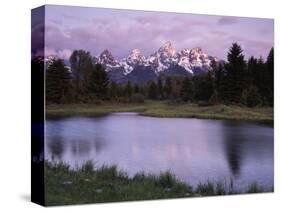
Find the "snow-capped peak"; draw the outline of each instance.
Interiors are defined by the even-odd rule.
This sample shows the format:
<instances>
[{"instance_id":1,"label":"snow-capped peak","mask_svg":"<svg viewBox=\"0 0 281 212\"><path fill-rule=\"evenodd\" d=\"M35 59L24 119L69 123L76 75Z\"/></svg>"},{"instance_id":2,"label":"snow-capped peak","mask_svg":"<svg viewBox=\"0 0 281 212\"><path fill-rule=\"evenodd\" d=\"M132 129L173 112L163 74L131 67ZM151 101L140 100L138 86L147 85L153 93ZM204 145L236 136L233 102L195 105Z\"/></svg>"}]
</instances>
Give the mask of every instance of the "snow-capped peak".
<instances>
[{"instance_id":1,"label":"snow-capped peak","mask_svg":"<svg viewBox=\"0 0 281 212\"><path fill-rule=\"evenodd\" d=\"M135 64L135 63L139 63L144 61L145 59L146 58L142 55L140 50L138 49L133 49L131 53L127 58L128 61Z\"/></svg>"},{"instance_id":2,"label":"snow-capped peak","mask_svg":"<svg viewBox=\"0 0 281 212\"><path fill-rule=\"evenodd\" d=\"M190 61L192 66L197 67L207 66L210 65L210 61L211 63L209 56L205 53L203 52L201 48L197 47L190 50Z\"/></svg>"},{"instance_id":3,"label":"snow-capped peak","mask_svg":"<svg viewBox=\"0 0 281 212\"><path fill-rule=\"evenodd\" d=\"M108 49L106 49L99 55L98 60L98 62L102 64L111 65L109 66L114 66L118 65L118 61L116 60L115 59L111 53Z\"/></svg>"},{"instance_id":4,"label":"snow-capped peak","mask_svg":"<svg viewBox=\"0 0 281 212\"><path fill-rule=\"evenodd\" d=\"M164 55L168 57L173 57L176 53L176 49L173 47L171 42L169 41L167 41L163 46L159 48L158 52L162 55Z\"/></svg>"},{"instance_id":5,"label":"snow-capped peak","mask_svg":"<svg viewBox=\"0 0 281 212\"><path fill-rule=\"evenodd\" d=\"M160 72L168 69L172 64L176 63L177 59L176 58L176 50L172 45L170 41L168 41L153 54L148 58L148 63L153 66L156 70L156 72Z\"/></svg>"},{"instance_id":6,"label":"snow-capped peak","mask_svg":"<svg viewBox=\"0 0 281 212\"><path fill-rule=\"evenodd\" d=\"M186 48L184 49L183 49L177 53L180 55L183 56L189 56L190 52L190 50Z\"/></svg>"},{"instance_id":7,"label":"snow-capped peak","mask_svg":"<svg viewBox=\"0 0 281 212\"><path fill-rule=\"evenodd\" d=\"M170 41L168 41L155 52L148 57L143 56L140 50L136 48L132 50L130 54L126 57L120 60L116 60L108 49L104 50L99 56L95 58L97 62L104 64L106 67L106 71L122 70L123 74L126 75L130 73L138 66L148 66L155 71L156 75L160 72L168 70L178 65L191 74L195 74L199 71L205 71L209 69L211 61L213 57L209 56L203 52L201 48L197 47L190 50L186 48L181 50L177 52Z\"/></svg>"},{"instance_id":8,"label":"snow-capped peak","mask_svg":"<svg viewBox=\"0 0 281 212\"><path fill-rule=\"evenodd\" d=\"M146 62L146 58L144 57L139 49L133 49L132 51L127 58L125 58L121 59L120 64L124 69L124 74L126 75L130 73L134 68L135 66L140 65L147 65Z\"/></svg>"},{"instance_id":9,"label":"snow-capped peak","mask_svg":"<svg viewBox=\"0 0 281 212\"><path fill-rule=\"evenodd\" d=\"M133 57L137 58L141 56L141 51L138 49L133 49L130 55Z\"/></svg>"}]
</instances>

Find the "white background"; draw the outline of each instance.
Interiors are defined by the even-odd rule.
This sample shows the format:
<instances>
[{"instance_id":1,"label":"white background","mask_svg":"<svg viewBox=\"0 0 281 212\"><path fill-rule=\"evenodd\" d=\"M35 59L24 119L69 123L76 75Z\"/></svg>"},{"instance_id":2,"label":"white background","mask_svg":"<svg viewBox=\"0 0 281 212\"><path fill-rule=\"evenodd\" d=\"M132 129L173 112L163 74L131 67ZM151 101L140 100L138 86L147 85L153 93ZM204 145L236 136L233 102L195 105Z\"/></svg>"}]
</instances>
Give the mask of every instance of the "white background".
<instances>
[{"instance_id":1,"label":"white background","mask_svg":"<svg viewBox=\"0 0 281 212\"><path fill-rule=\"evenodd\" d=\"M175 210L198 211L277 211L281 201L281 189L280 158L281 154L280 135L280 101L278 97L280 89L280 29L281 15L279 1L275 0L164 0L45 0L17 0L1 1L0 14L0 119L0 211L31 211L44 210L44 208L30 202L30 125L30 13L30 9L43 4L60 4L118 8L194 13L224 15L275 18L275 143L275 194L244 195L174 200L118 203L60 207L54 207L47 210L62 211L66 209L70 211L109 211L113 210L128 211L171 211Z\"/></svg>"}]
</instances>

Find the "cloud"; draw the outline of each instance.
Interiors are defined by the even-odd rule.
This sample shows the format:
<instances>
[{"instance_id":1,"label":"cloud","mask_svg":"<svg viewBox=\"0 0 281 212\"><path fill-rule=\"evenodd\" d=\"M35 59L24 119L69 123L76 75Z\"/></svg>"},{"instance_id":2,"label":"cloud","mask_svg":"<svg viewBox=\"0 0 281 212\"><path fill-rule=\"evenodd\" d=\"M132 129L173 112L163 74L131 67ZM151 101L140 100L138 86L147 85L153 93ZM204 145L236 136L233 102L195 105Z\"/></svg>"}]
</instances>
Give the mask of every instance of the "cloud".
<instances>
[{"instance_id":1,"label":"cloud","mask_svg":"<svg viewBox=\"0 0 281 212\"><path fill-rule=\"evenodd\" d=\"M43 23L37 23L32 25L31 33L32 35L32 41L31 39L32 45L32 57L37 56L41 56L43 55L44 43L44 36L45 28Z\"/></svg>"},{"instance_id":2,"label":"cloud","mask_svg":"<svg viewBox=\"0 0 281 212\"><path fill-rule=\"evenodd\" d=\"M66 46L71 39L71 37L68 32L69 31L65 30L61 27L57 25L51 23L47 23L45 26L45 36L47 45L53 45Z\"/></svg>"},{"instance_id":3,"label":"cloud","mask_svg":"<svg viewBox=\"0 0 281 212\"><path fill-rule=\"evenodd\" d=\"M58 57L61 58L65 59L69 59L72 53L72 50L68 49L62 49L64 50L59 50L57 53Z\"/></svg>"},{"instance_id":4,"label":"cloud","mask_svg":"<svg viewBox=\"0 0 281 212\"><path fill-rule=\"evenodd\" d=\"M139 15L141 16L137 16L135 19L136 22L143 25L147 24L158 23L159 23L160 19L159 15Z\"/></svg>"},{"instance_id":5,"label":"cloud","mask_svg":"<svg viewBox=\"0 0 281 212\"><path fill-rule=\"evenodd\" d=\"M226 25L235 24L239 22L238 18L234 17L222 17L218 20L217 24L220 25Z\"/></svg>"},{"instance_id":6,"label":"cloud","mask_svg":"<svg viewBox=\"0 0 281 212\"><path fill-rule=\"evenodd\" d=\"M58 50L49 48L46 48L45 51L45 56L57 56L57 57L62 59L67 60L69 59L73 51L69 49Z\"/></svg>"},{"instance_id":7,"label":"cloud","mask_svg":"<svg viewBox=\"0 0 281 212\"><path fill-rule=\"evenodd\" d=\"M273 43L269 41L259 40L246 38L241 36L231 36L229 39L234 42L237 42L241 45L244 52L244 56L245 54L246 58L252 56L258 57L262 56L265 59L270 50L273 45Z\"/></svg>"},{"instance_id":8,"label":"cloud","mask_svg":"<svg viewBox=\"0 0 281 212\"><path fill-rule=\"evenodd\" d=\"M63 13L62 16L65 20L66 19L73 21L79 22L80 21L85 21L83 22L88 21L89 21L89 19L81 17L81 16L74 14Z\"/></svg>"},{"instance_id":9,"label":"cloud","mask_svg":"<svg viewBox=\"0 0 281 212\"><path fill-rule=\"evenodd\" d=\"M154 52L167 41L171 41L178 51L184 48L200 47L207 53L224 59L228 49L233 42L240 42L248 49L247 54L259 55L265 53L267 47L273 43L273 39L268 35L266 38L261 31L266 30L270 32L272 29L271 25L266 24L262 25L255 19L247 19L232 17L225 17L183 14L165 13L141 13L143 12L129 13L124 12L116 13L110 13L109 9L106 12L97 14L95 12L84 15L83 10L67 17L62 11L61 16L65 18L60 19L59 16L52 16L47 20L46 29L46 44L49 50L66 58L73 49L83 49L90 52L94 56L98 55L105 49L109 49L115 58L120 59L127 56L133 48L139 48L146 57ZM250 33L255 33L255 38L252 37L247 40L245 38ZM82 16L80 19L76 16ZM234 25L229 28L228 25ZM58 22L54 18L59 20Z\"/></svg>"}]
</instances>

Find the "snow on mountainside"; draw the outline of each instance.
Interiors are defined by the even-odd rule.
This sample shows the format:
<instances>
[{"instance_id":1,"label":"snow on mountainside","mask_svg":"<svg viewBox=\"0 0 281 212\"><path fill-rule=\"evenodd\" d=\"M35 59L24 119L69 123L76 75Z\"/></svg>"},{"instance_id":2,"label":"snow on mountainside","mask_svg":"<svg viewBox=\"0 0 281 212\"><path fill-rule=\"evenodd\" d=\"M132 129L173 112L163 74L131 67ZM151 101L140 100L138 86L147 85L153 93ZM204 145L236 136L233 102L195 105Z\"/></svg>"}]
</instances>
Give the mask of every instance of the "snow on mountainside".
<instances>
[{"instance_id":1,"label":"snow on mountainside","mask_svg":"<svg viewBox=\"0 0 281 212\"><path fill-rule=\"evenodd\" d=\"M164 46L160 47L157 51L148 58L148 60L152 66L156 70L156 74L158 71L158 73L166 70L173 64L177 62L176 54L176 50L175 49L170 42L166 42Z\"/></svg>"},{"instance_id":2,"label":"snow on mountainside","mask_svg":"<svg viewBox=\"0 0 281 212\"><path fill-rule=\"evenodd\" d=\"M120 66L119 60L118 62L113 56L109 50L105 49L98 57L94 57L93 59L94 63L98 63L102 64L106 66L106 70L109 71L114 70L112 69L119 68Z\"/></svg>"},{"instance_id":3,"label":"snow on mountainside","mask_svg":"<svg viewBox=\"0 0 281 212\"><path fill-rule=\"evenodd\" d=\"M169 70L173 67L177 66L181 67L189 74L197 74L198 72L207 71L210 67L211 61L214 60L218 61L218 59L214 57L209 56L199 48L187 49L183 49L177 52L170 42L167 42L155 52L147 57L143 56L139 49L133 49L131 53L127 57L120 60L121 61L116 60L108 50L104 50L99 56L94 58L94 62L98 62L106 66L106 71L109 72L116 70L123 72L123 75L127 75L131 73L135 69L141 66L145 67L149 67L149 69L153 69L156 75Z\"/></svg>"},{"instance_id":4,"label":"snow on mountainside","mask_svg":"<svg viewBox=\"0 0 281 212\"><path fill-rule=\"evenodd\" d=\"M120 62L120 65L124 68L125 72L124 73L125 75L129 74L133 70L135 66L140 65L147 66L147 62L145 57L142 55L140 50L138 49L133 49L131 53L127 58L123 58Z\"/></svg>"},{"instance_id":5,"label":"snow on mountainside","mask_svg":"<svg viewBox=\"0 0 281 212\"><path fill-rule=\"evenodd\" d=\"M110 79L117 82L126 82L128 79L135 83L144 83L149 80L154 80L160 75L172 75L191 76L209 70L212 60L219 61L216 57L209 56L200 48L184 49L177 51L170 42L167 42L148 57L144 56L139 49L133 49L128 56L120 60L115 59L111 52L107 48L97 56L93 58L93 63L99 63L103 64ZM56 58L56 56L48 55L44 61L47 68ZM70 66L69 61L65 61L68 69L70 70Z\"/></svg>"},{"instance_id":6,"label":"snow on mountainside","mask_svg":"<svg viewBox=\"0 0 281 212\"><path fill-rule=\"evenodd\" d=\"M45 59L42 59L45 64L45 68L47 69L55 60L59 59L59 57L55 55L49 55L45 57L43 58ZM65 65L65 66L69 72L71 72L71 68L68 60L63 60L63 61Z\"/></svg>"}]
</instances>

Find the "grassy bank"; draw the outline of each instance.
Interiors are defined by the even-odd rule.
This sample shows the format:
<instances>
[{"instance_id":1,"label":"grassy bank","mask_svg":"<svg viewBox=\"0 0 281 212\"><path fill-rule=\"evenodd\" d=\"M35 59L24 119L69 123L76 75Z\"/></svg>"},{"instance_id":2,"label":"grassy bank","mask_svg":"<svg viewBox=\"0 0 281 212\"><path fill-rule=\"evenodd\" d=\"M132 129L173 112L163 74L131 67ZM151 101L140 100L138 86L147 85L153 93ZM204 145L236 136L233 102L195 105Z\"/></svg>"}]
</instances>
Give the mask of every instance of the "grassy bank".
<instances>
[{"instance_id":1,"label":"grassy bank","mask_svg":"<svg viewBox=\"0 0 281 212\"><path fill-rule=\"evenodd\" d=\"M114 102L110 103L106 102L99 105L76 104L72 105L51 105L47 106L46 114L48 118L54 117L69 116L79 115L86 116L100 116L105 115L109 113L116 112L137 112L142 115L156 117L186 117L208 119L216 119L239 120L261 122L266 123L273 124L273 108L270 107L252 108L233 106L220 105L212 106L201 107L195 104L169 104L164 101L146 101L145 103L139 104L123 104Z\"/></svg>"},{"instance_id":2,"label":"grassy bank","mask_svg":"<svg viewBox=\"0 0 281 212\"><path fill-rule=\"evenodd\" d=\"M150 104L146 103L142 104L130 104L111 102L104 102L102 103L97 105L93 104L76 104L54 105L48 105L46 108L46 114L47 118L59 117L74 116L85 116L94 117L106 115L110 113L117 112L144 112Z\"/></svg>"},{"instance_id":3,"label":"grassy bank","mask_svg":"<svg viewBox=\"0 0 281 212\"><path fill-rule=\"evenodd\" d=\"M195 188L192 187L178 180L169 172L163 172L158 176L141 173L136 174L133 178L129 178L126 173L118 170L116 166L112 166L110 167L104 166L96 170L92 164L93 163L88 162L80 168L75 170L70 169L67 165L61 163L53 164L46 162L45 164L46 176L46 205L78 204L123 201L160 199L165 198L173 198L194 197L231 194L237 194L238 192L234 191L233 186L226 186L225 183L216 183L208 182L200 184ZM245 193L254 193L263 192L263 189L253 182Z\"/></svg>"}]
</instances>

